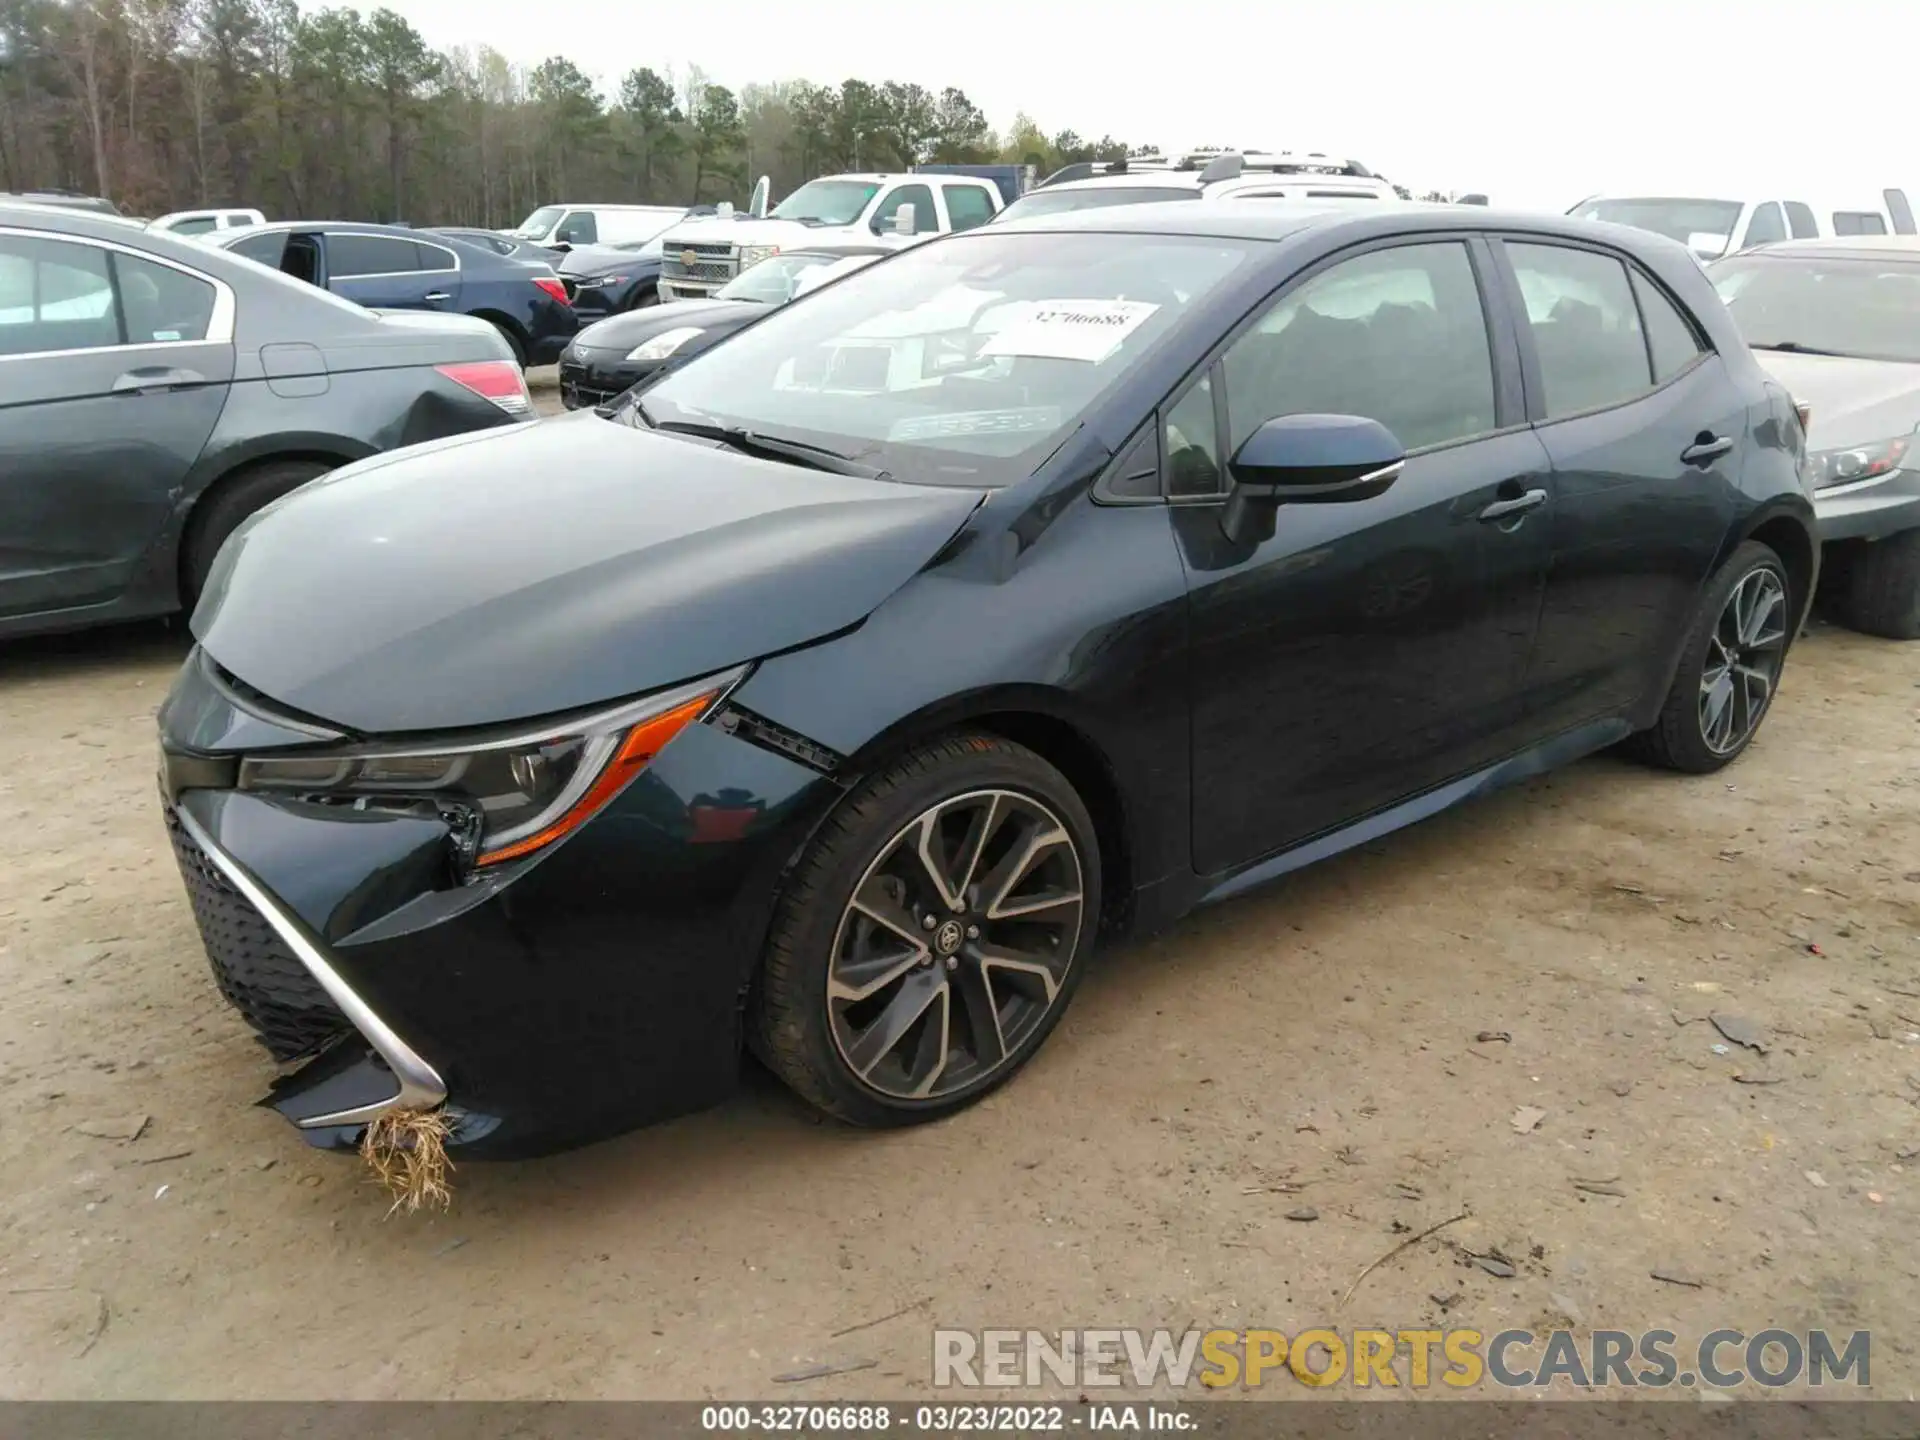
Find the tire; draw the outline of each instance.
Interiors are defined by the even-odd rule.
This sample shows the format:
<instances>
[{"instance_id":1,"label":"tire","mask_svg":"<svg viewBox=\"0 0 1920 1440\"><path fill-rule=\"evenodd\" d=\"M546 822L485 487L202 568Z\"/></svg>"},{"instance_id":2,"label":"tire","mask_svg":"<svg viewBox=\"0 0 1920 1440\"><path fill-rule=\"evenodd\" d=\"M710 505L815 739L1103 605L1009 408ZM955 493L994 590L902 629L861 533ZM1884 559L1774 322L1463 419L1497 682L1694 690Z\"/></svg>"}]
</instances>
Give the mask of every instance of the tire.
<instances>
[{"instance_id":1,"label":"tire","mask_svg":"<svg viewBox=\"0 0 1920 1440\"><path fill-rule=\"evenodd\" d=\"M1920 529L1910 530L1856 548L1839 595L1838 611L1844 623L1862 633L1895 640L1920 640Z\"/></svg>"},{"instance_id":2,"label":"tire","mask_svg":"<svg viewBox=\"0 0 1920 1440\"><path fill-rule=\"evenodd\" d=\"M835 1119L866 1127L893 1127L939 1119L969 1105L1012 1077L1044 1042L1069 1002L1090 955L1101 911L1098 848L1088 810L1067 780L1039 755L997 736L964 733L931 742L897 759L859 785L825 821L797 865L777 905L761 969L749 997L748 1037L755 1054L803 1099ZM931 813L937 852L953 859L941 892L918 861L922 821ZM857 888L881 910L900 917L896 928L851 905ZM959 889L961 905L920 902ZM836 956L863 967L851 984ZM1065 898L1078 886L1078 909ZM882 1024L913 1015L912 1024Z\"/></svg>"},{"instance_id":3,"label":"tire","mask_svg":"<svg viewBox=\"0 0 1920 1440\"><path fill-rule=\"evenodd\" d=\"M335 467L332 463L316 460L268 461L224 481L210 500L203 499L193 512L181 559L182 608L190 612L204 589L220 548L240 524L259 509Z\"/></svg>"},{"instance_id":4,"label":"tire","mask_svg":"<svg viewBox=\"0 0 1920 1440\"><path fill-rule=\"evenodd\" d=\"M514 360L524 372L527 367L527 354L525 346L514 327L499 319L490 319L490 322L508 344Z\"/></svg>"},{"instance_id":5,"label":"tire","mask_svg":"<svg viewBox=\"0 0 1920 1440\"><path fill-rule=\"evenodd\" d=\"M1759 730L1777 689L1797 602L1786 567L1774 550L1758 541L1744 542L1709 582L1686 640L1672 685L1655 725L1629 738L1623 748L1650 764L1686 773L1703 774L1719 770L1743 753ZM1731 601L1738 590L1751 597L1770 588L1779 596L1768 627L1765 614L1752 638L1771 642L1743 649L1746 664L1720 664L1733 637L1728 630ZM1739 733L1723 736L1709 720L1709 687L1723 695L1727 724ZM1765 672L1766 684L1762 695L1750 677L1755 671ZM1726 683L1724 692L1712 678L1716 671Z\"/></svg>"},{"instance_id":6,"label":"tire","mask_svg":"<svg viewBox=\"0 0 1920 1440\"><path fill-rule=\"evenodd\" d=\"M654 307L662 303L656 286L648 286L637 293L630 301L626 308L628 312Z\"/></svg>"}]
</instances>

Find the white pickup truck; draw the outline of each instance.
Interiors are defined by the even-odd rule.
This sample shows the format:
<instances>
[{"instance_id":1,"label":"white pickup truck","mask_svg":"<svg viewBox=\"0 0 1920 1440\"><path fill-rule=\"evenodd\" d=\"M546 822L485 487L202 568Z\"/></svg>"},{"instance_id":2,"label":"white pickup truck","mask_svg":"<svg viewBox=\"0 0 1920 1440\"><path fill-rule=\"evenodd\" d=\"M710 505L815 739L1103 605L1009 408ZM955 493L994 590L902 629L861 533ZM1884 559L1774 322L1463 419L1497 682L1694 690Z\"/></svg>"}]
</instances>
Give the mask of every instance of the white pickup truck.
<instances>
[{"instance_id":1,"label":"white pickup truck","mask_svg":"<svg viewBox=\"0 0 1920 1440\"><path fill-rule=\"evenodd\" d=\"M662 268L657 291L662 302L705 297L720 289L742 271L786 249L829 242L871 241L910 243L912 237L966 230L990 221L1003 205L1001 192L991 180L964 175L916 174L847 174L819 178L801 186L763 217L741 214L698 219L670 229L661 239Z\"/></svg>"}]
</instances>

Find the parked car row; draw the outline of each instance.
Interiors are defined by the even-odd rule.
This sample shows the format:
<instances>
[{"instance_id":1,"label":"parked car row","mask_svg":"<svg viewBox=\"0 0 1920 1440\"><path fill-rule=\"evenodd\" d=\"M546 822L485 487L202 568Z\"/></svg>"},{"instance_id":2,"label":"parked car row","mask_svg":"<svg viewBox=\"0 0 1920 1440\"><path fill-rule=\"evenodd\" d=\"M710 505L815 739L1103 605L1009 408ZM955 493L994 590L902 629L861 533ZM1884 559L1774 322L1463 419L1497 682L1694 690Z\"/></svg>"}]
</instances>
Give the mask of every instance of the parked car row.
<instances>
[{"instance_id":1,"label":"parked car row","mask_svg":"<svg viewBox=\"0 0 1920 1440\"><path fill-rule=\"evenodd\" d=\"M1793 394L1761 367L1695 259L1649 232L1473 207L1135 204L992 223L867 258L793 303L766 303L727 339L657 366L616 406L425 446L346 471L253 519L224 550L161 721L166 821L220 987L287 1071L269 1101L315 1146L352 1150L382 1116L432 1110L462 1156L550 1150L715 1102L735 1085L748 1049L828 1115L884 1127L950 1115L1014 1076L1062 1018L1097 938L1144 929L1608 744L1686 773L1714 772L1745 752L1763 725L1820 574L1806 434ZM890 180L833 213L864 217ZM792 266L760 273L780 300Z\"/></svg>"}]
</instances>

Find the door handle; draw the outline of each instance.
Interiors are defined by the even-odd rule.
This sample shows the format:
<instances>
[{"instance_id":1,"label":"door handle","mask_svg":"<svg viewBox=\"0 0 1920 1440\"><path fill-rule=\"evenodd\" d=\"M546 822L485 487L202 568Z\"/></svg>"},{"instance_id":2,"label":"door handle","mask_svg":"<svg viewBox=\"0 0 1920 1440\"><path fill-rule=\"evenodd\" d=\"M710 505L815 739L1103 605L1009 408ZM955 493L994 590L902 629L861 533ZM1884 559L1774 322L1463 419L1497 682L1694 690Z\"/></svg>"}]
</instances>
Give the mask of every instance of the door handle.
<instances>
[{"instance_id":1,"label":"door handle","mask_svg":"<svg viewBox=\"0 0 1920 1440\"><path fill-rule=\"evenodd\" d=\"M1526 513L1547 502L1548 494L1545 489L1532 489L1518 496L1494 501L1479 512L1478 519L1483 522L1495 522Z\"/></svg>"},{"instance_id":2,"label":"door handle","mask_svg":"<svg viewBox=\"0 0 1920 1440\"><path fill-rule=\"evenodd\" d=\"M1704 467L1731 452L1735 443L1730 437L1718 437L1704 431L1698 440L1680 453L1682 461L1689 465Z\"/></svg>"},{"instance_id":3,"label":"door handle","mask_svg":"<svg viewBox=\"0 0 1920 1440\"><path fill-rule=\"evenodd\" d=\"M432 302L440 302L452 299L450 292L440 291L435 291L428 293L422 297L425 301Z\"/></svg>"},{"instance_id":4,"label":"door handle","mask_svg":"<svg viewBox=\"0 0 1920 1440\"><path fill-rule=\"evenodd\" d=\"M197 372L181 369L145 368L126 372L116 378L111 387L112 392L118 394L135 394L207 383L206 377Z\"/></svg>"}]
</instances>

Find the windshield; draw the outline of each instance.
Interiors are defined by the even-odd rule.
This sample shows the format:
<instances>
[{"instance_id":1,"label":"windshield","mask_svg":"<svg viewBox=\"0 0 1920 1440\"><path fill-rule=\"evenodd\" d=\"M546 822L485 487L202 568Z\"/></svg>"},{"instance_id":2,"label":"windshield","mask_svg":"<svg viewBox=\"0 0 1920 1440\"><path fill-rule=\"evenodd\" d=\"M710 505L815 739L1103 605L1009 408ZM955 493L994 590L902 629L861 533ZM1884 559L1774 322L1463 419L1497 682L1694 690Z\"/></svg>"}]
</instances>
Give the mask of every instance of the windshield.
<instances>
[{"instance_id":1,"label":"windshield","mask_svg":"<svg viewBox=\"0 0 1920 1440\"><path fill-rule=\"evenodd\" d=\"M563 206L545 206L537 209L524 219L514 233L527 239L544 239L566 213Z\"/></svg>"},{"instance_id":2,"label":"windshield","mask_svg":"<svg viewBox=\"0 0 1920 1440\"><path fill-rule=\"evenodd\" d=\"M909 249L765 318L715 349L698 355L647 391L627 423L716 425L812 444L915 483L997 487L1030 475L1097 400L1141 362L1200 300L1246 262L1260 242L1151 234L1031 233L980 230L935 244Z\"/></svg>"},{"instance_id":3,"label":"windshield","mask_svg":"<svg viewBox=\"0 0 1920 1440\"><path fill-rule=\"evenodd\" d=\"M783 304L792 298L802 274L849 257L822 253L799 251L778 255L754 265L716 292L716 298L776 305Z\"/></svg>"},{"instance_id":4,"label":"windshield","mask_svg":"<svg viewBox=\"0 0 1920 1440\"><path fill-rule=\"evenodd\" d=\"M1124 187L1099 186L1080 189L1041 190L1023 196L1002 210L995 218L996 222L1060 214L1088 209L1133 204L1199 199L1201 194L1197 188L1156 186Z\"/></svg>"},{"instance_id":5,"label":"windshield","mask_svg":"<svg viewBox=\"0 0 1920 1440\"><path fill-rule=\"evenodd\" d=\"M1690 198L1606 198L1587 201L1573 210L1574 217L1620 224L1651 231L1691 246L1697 238L1709 239L1716 254L1728 245L1744 205L1737 201Z\"/></svg>"},{"instance_id":6,"label":"windshield","mask_svg":"<svg viewBox=\"0 0 1920 1440\"><path fill-rule=\"evenodd\" d=\"M855 223L880 187L877 183L847 180L816 180L801 186L771 211L770 218L795 221L807 224L845 226Z\"/></svg>"},{"instance_id":7,"label":"windshield","mask_svg":"<svg viewBox=\"0 0 1920 1440\"><path fill-rule=\"evenodd\" d=\"M1749 346L1759 349L1780 348L1814 350L1864 358L1920 363L1920 263L1905 263L1882 256L1850 258L1778 255L1739 257L1714 264L1708 274Z\"/></svg>"}]
</instances>

